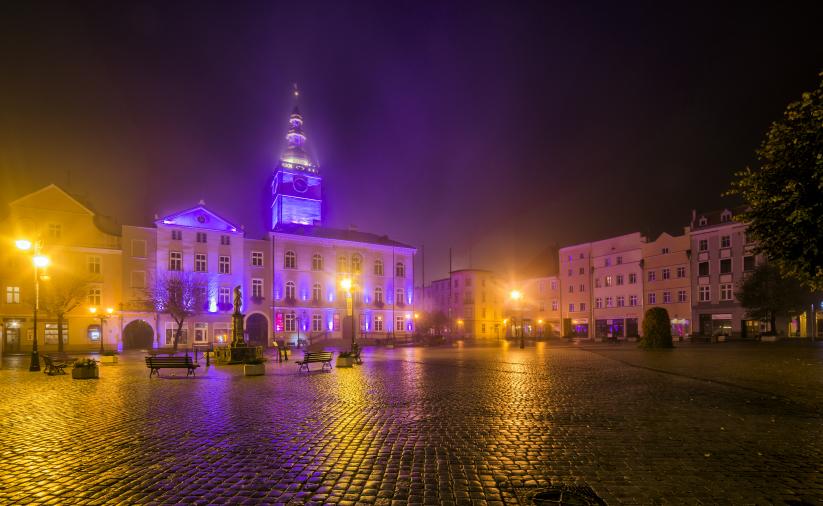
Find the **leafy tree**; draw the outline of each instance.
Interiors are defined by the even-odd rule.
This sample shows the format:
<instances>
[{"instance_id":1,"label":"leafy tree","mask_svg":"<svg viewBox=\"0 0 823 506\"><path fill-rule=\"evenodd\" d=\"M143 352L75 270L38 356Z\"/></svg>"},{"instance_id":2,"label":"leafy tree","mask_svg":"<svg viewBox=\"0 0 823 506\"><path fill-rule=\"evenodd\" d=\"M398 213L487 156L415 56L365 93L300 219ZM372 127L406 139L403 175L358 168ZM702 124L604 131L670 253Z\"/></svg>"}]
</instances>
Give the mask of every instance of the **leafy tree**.
<instances>
[{"instance_id":1,"label":"leafy tree","mask_svg":"<svg viewBox=\"0 0 823 506\"><path fill-rule=\"evenodd\" d=\"M647 349L658 348L673 348L670 318L667 309L660 307L652 307L645 312L643 323L643 334L640 339L639 346Z\"/></svg>"},{"instance_id":2,"label":"leafy tree","mask_svg":"<svg viewBox=\"0 0 823 506\"><path fill-rule=\"evenodd\" d=\"M747 310L747 316L751 318L770 321L772 331L776 331L776 317L781 316L787 316L794 311L800 312L814 302L813 294L797 280L783 275L775 264L765 263L756 268L739 286L736 297Z\"/></svg>"},{"instance_id":3,"label":"leafy tree","mask_svg":"<svg viewBox=\"0 0 823 506\"><path fill-rule=\"evenodd\" d=\"M802 94L801 100L789 104L781 120L774 122L757 152L760 168L756 170L748 168L738 174L728 194L742 196L749 208L735 218L748 224L748 230L757 242L758 246L781 271L815 290L823 290L823 215L823 71L820 84L816 90Z\"/></svg>"},{"instance_id":4,"label":"leafy tree","mask_svg":"<svg viewBox=\"0 0 823 506\"><path fill-rule=\"evenodd\" d=\"M186 320L203 312L207 306L209 300L208 281L203 277L187 272L170 272L157 277L150 286L147 293L147 299L156 312L169 315L177 325L173 341L173 350L177 350L182 331L183 325Z\"/></svg>"},{"instance_id":5,"label":"leafy tree","mask_svg":"<svg viewBox=\"0 0 823 506\"><path fill-rule=\"evenodd\" d=\"M418 325L418 330L422 331L426 333L430 330L434 330L434 334L442 334L444 330L449 327L449 318L441 311L437 311L432 313L424 313Z\"/></svg>"},{"instance_id":6,"label":"leafy tree","mask_svg":"<svg viewBox=\"0 0 823 506\"><path fill-rule=\"evenodd\" d=\"M41 283L42 293L41 301L44 309L57 318L58 344L58 352L62 353L64 349L64 341L63 332L65 315L81 304L86 298L88 291L88 279L69 276L59 276L51 277L47 283Z\"/></svg>"}]
</instances>

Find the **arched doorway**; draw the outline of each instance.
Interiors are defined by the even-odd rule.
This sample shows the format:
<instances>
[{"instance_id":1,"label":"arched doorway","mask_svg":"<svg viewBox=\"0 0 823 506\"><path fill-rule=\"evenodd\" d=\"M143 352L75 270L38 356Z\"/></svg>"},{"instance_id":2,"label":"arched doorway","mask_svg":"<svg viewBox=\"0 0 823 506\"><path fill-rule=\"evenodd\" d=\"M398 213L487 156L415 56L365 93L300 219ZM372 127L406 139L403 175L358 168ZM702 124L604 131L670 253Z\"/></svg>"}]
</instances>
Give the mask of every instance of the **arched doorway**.
<instances>
[{"instance_id":1,"label":"arched doorway","mask_svg":"<svg viewBox=\"0 0 823 506\"><path fill-rule=\"evenodd\" d=\"M151 349L153 344L154 331L148 323L142 320L134 320L125 326L123 333L123 349Z\"/></svg>"},{"instance_id":2,"label":"arched doorway","mask_svg":"<svg viewBox=\"0 0 823 506\"><path fill-rule=\"evenodd\" d=\"M259 313L249 315L246 321L245 326L249 346L268 346L268 321L266 317Z\"/></svg>"}]
</instances>

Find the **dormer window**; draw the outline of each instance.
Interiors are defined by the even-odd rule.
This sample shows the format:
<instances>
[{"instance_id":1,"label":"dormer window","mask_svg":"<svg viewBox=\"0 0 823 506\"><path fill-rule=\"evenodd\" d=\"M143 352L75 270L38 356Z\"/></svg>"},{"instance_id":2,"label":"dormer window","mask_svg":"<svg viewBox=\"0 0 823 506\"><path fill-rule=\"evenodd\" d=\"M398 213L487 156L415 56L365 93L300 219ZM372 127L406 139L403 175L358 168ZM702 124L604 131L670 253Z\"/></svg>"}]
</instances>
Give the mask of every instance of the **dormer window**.
<instances>
[{"instance_id":1,"label":"dormer window","mask_svg":"<svg viewBox=\"0 0 823 506\"><path fill-rule=\"evenodd\" d=\"M731 221L731 217L732 217L731 213L727 210L721 214L720 221L723 223Z\"/></svg>"},{"instance_id":2,"label":"dormer window","mask_svg":"<svg viewBox=\"0 0 823 506\"><path fill-rule=\"evenodd\" d=\"M701 217L698 222L698 225L701 226L706 226L707 224L707 220L705 217Z\"/></svg>"}]
</instances>

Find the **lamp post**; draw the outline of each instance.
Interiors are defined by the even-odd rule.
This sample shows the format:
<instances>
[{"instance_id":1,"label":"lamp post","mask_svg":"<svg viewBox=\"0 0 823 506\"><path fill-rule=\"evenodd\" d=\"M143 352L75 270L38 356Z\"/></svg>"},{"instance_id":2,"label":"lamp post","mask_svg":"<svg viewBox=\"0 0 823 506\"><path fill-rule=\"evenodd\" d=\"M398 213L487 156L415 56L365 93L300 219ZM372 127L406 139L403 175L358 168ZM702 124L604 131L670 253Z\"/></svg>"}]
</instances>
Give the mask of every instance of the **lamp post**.
<instances>
[{"instance_id":1,"label":"lamp post","mask_svg":"<svg viewBox=\"0 0 823 506\"><path fill-rule=\"evenodd\" d=\"M104 344L103 340L104 332L104 324L106 320L112 316L113 312L113 308L107 307L105 313L101 312L98 316L100 321L100 353L102 357L104 350ZM93 307L89 307L89 311L93 317L97 314L97 307L91 306Z\"/></svg>"},{"instance_id":2,"label":"lamp post","mask_svg":"<svg viewBox=\"0 0 823 506\"><path fill-rule=\"evenodd\" d=\"M30 366L29 370L33 372L40 371L37 332L37 313L39 309L39 282L40 278L39 269L47 267L49 263L48 257L44 256L40 252L42 245L39 240L34 243L24 239L15 241L16 247L24 252L33 249L33 254L32 258L34 271L35 303L33 313L33 340Z\"/></svg>"},{"instance_id":3,"label":"lamp post","mask_svg":"<svg viewBox=\"0 0 823 506\"><path fill-rule=\"evenodd\" d=\"M520 334L520 348L523 349L524 347L524 330L523 313L522 304L519 304L520 308L520 321L521 325ZM523 297L522 293L518 290L512 290L510 294L510 298L517 304ZM515 328L516 331L516 325Z\"/></svg>"},{"instance_id":4,"label":"lamp post","mask_svg":"<svg viewBox=\"0 0 823 506\"><path fill-rule=\"evenodd\" d=\"M345 278L340 281L340 286L345 290L346 294L347 316L349 316L351 320L351 351L354 352L355 342L355 327L353 315L353 305L351 287L352 289L352 280L349 278Z\"/></svg>"}]
</instances>

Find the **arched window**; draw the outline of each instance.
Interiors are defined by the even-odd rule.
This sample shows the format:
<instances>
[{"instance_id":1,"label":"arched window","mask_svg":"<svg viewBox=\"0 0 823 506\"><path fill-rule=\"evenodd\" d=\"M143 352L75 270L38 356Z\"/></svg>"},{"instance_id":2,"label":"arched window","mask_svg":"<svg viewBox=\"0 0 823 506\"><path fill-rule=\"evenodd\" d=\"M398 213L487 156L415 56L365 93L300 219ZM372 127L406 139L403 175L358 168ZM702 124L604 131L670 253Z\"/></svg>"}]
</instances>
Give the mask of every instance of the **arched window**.
<instances>
[{"instance_id":1,"label":"arched window","mask_svg":"<svg viewBox=\"0 0 823 506\"><path fill-rule=\"evenodd\" d=\"M296 298L295 295L295 283L290 281L286 283L285 288L285 298L290 300L294 300Z\"/></svg>"},{"instance_id":2,"label":"arched window","mask_svg":"<svg viewBox=\"0 0 823 506\"><path fill-rule=\"evenodd\" d=\"M348 263L347 261L347 257L345 256L339 256L337 259L337 271L338 273L342 273L347 272Z\"/></svg>"},{"instance_id":3,"label":"arched window","mask_svg":"<svg viewBox=\"0 0 823 506\"><path fill-rule=\"evenodd\" d=\"M353 254L351 260L351 272L354 274L360 274L361 270L362 261L362 257L358 254Z\"/></svg>"},{"instance_id":4,"label":"arched window","mask_svg":"<svg viewBox=\"0 0 823 506\"><path fill-rule=\"evenodd\" d=\"M383 289L380 287L376 287L374 293L374 300L375 304L383 304Z\"/></svg>"},{"instance_id":5,"label":"arched window","mask_svg":"<svg viewBox=\"0 0 823 506\"><path fill-rule=\"evenodd\" d=\"M384 274L384 265L382 260L379 259L375 261L374 266L374 275L379 276L383 276Z\"/></svg>"},{"instance_id":6,"label":"arched window","mask_svg":"<svg viewBox=\"0 0 823 506\"><path fill-rule=\"evenodd\" d=\"M321 291L321 287L320 283L316 283L313 285L312 294L312 298L313 302L318 302L320 301L322 296Z\"/></svg>"},{"instance_id":7,"label":"arched window","mask_svg":"<svg viewBox=\"0 0 823 506\"><path fill-rule=\"evenodd\" d=\"M284 269L296 269L296 255L294 251L286 251L284 258Z\"/></svg>"},{"instance_id":8,"label":"arched window","mask_svg":"<svg viewBox=\"0 0 823 506\"><path fill-rule=\"evenodd\" d=\"M312 258L312 270L316 271L320 271L323 270L323 258L320 254L316 253L315 253Z\"/></svg>"},{"instance_id":9,"label":"arched window","mask_svg":"<svg viewBox=\"0 0 823 506\"><path fill-rule=\"evenodd\" d=\"M395 271L396 269L395 276L398 277L404 278L405 276L405 264L402 262L398 262L397 261Z\"/></svg>"}]
</instances>

